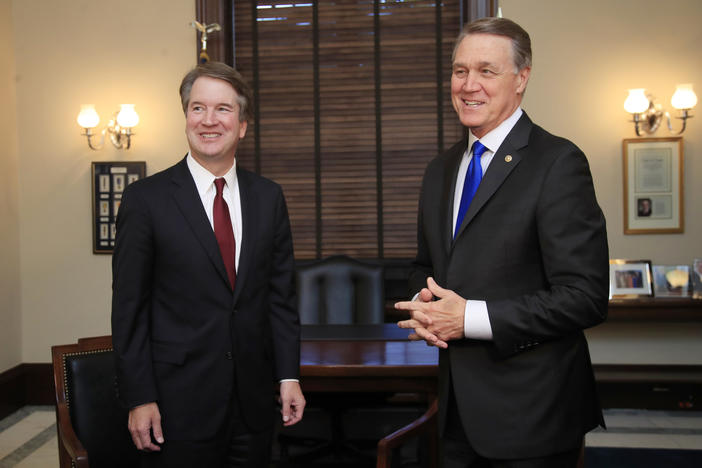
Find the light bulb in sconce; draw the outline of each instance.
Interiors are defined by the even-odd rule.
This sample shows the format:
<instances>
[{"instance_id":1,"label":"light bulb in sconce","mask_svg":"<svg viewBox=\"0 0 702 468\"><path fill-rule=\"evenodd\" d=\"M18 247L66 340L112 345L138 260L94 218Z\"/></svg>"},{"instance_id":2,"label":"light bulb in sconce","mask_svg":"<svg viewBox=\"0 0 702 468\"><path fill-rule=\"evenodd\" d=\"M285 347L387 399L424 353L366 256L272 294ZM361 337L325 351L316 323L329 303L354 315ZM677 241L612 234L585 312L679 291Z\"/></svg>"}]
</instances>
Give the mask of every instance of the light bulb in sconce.
<instances>
[{"instance_id":1,"label":"light bulb in sconce","mask_svg":"<svg viewBox=\"0 0 702 468\"><path fill-rule=\"evenodd\" d=\"M77 117L77 121L79 125L85 129L91 129L97 126L99 122L99 116L96 111L94 105L90 104L82 105L79 113Z\"/></svg>"},{"instance_id":2,"label":"light bulb in sconce","mask_svg":"<svg viewBox=\"0 0 702 468\"><path fill-rule=\"evenodd\" d=\"M77 118L77 122L84 130L83 136L87 136L87 142L90 149L98 150L103 148L106 135L109 133L110 139L113 145L119 149L129 149L131 144L131 138L134 134L131 129L139 123L139 117L135 110L135 104L122 104L119 111L111 118L105 127L101 131L101 139L99 144L94 144L93 139L94 135L92 131L99 123L100 119L98 114L95 109L94 105L90 104L81 106L81 110Z\"/></svg>"},{"instance_id":3,"label":"light bulb in sconce","mask_svg":"<svg viewBox=\"0 0 702 468\"><path fill-rule=\"evenodd\" d=\"M675 108L679 110L692 109L697 103L697 97L693 90L692 84L680 84L676 86L676 90L671 99L671 105Z\"/></svg>"},{"instance_id":4,"label":"light bulb in sconce","mask_svg":"<svg viewBox=\"0 0 702 468\"><path fill-rule=\"evenodd\" d=\"M663 110L662 106L656 103L651 95L647 95L644 88L629 89L629 94L624 103L624 107L627 112L632 114L635 131L637 136L643 136L643 132L647 134L651 134L655 133L665 116L668 128L672 134L679 135L685 131L687 120L692 117L691 112L692 108L697 104L697 98L692 88L692 84L679 84L671 100L672 107L679 110L679 114L678 119L682 120L682 128L678 131L673 131L670 113Z\"/></svg>"},{"instance_id":5,"label":"light bulb in sconce","mask_svg":"<svg viewBox=\"0 0 702 468\"><path fill-rule=\"evenodd\" d=\"M648 109L649 105L649 99L646 97L644 88L639 88L635 89L629 89L629 94L624 103L624 107L627 112L633 114L638 114L642 113Z\"/></svg>"},{"instance_id":6,"label":"light bulb in sconce","mask_svg":"<svg viewBox=\"0 0 702 468\"><path fill-rule=\"evenodd\" d=\"M117 122L121 127L126 128L131 128L136 126L139 121L139 117L134 108L136 106L133 104L122 104L119 112L116 118Z\"/></svg>"}]
</instances>

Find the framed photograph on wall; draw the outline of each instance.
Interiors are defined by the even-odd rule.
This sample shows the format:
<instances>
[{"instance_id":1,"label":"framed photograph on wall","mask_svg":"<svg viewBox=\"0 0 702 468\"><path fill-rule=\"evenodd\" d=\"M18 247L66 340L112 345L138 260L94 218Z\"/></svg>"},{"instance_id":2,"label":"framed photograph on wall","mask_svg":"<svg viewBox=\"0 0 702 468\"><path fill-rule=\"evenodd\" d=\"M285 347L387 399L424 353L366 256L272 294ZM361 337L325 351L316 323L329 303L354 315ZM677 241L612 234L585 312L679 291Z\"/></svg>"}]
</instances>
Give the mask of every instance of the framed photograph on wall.
<instances>
[{"instance_id":1,"label":"framed photograph on wall","mask_svg":"<svg viewBox=\"0 0 702 468\"><path fill-rule=\"evenodd\" d=\"M670 138L640 138L623 140L623 177L624 199L624 234L643 234L682 233L684 229L683 186L683 154L682 137L672 137Z\"/></svg>"},{"instance_id":2,"label":"framed photograph on wall","mask_svg":"<svg viewBox=\"0 0 702 468\"><path fill-rule=\"evenodd\" d=\"M116 226L116 218L124 190L129 184L146 176L146 162L92 162L92 206L93 238L93 253L98 254L111 254L114 249Z\"/></svg>"},{"instance_id":3,"label":"framed photograph on wall","mask_svg":"<svg viewBox=\"0 0 702 468\"><path fill-rule=\"evenodd\" d=\"M631 298L653 296L653 287L651 271L651 260L638 260L610 259L610 298Z\"/></svg>"},{"instance_id":4,"label":"framed photograph on wall","mask_svg":"<svg viewBox=\"0 0 702 468\"><path fill-rule=\"evenodd\" d=\"M668 265L653 265L654 296L659 297L688 297L690 290L690 267L686 265L666 266Z\"/></svg>"}]
</instances>

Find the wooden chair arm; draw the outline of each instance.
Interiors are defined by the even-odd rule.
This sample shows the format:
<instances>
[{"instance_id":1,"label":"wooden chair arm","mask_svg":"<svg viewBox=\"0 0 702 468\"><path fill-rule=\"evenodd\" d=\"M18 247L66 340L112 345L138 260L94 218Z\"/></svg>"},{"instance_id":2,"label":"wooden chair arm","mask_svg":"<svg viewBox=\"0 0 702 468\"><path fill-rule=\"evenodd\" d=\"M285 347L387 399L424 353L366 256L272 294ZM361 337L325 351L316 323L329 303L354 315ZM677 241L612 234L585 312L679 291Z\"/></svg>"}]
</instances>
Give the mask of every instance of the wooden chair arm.
<instances>
[{"instance_id":1,"label":"wooden chair arm","mask_svg":"<svg viewBox=\"0 0 702 468\"><path fill-rule=\"evenodd\" d=\"M436 425L436 416L438 409L438 402L435 398L426 412L419 418L380 440L378 444L377 453L377 463L376 468L391 468L392 450L401 445L411 438L434 429Z\"/></svg>"},{"instance_id":2,"label":"wooden chair arm","mask_svg":"<svg viewBox=\"0 0 702 468\"><path fill-rule=\"evenodd\" d=\"M85 449L75 433L70 422L70 416L68 408L65 403L58 403L57 408L57 425L60 442L67 453L73 462L76 468L89 468L88 461L88 455Z\"/></svg>"}]
</instances>

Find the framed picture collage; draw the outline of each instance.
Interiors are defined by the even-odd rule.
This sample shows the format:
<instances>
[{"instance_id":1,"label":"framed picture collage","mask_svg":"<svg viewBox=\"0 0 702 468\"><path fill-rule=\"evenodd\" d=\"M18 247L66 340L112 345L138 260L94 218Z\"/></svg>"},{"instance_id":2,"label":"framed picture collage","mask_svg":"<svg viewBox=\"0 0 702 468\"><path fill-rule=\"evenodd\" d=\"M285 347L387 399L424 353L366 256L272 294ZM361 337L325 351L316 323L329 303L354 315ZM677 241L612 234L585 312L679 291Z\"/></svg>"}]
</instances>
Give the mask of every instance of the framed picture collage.
<instances>
[{"instance_id":1,"label":"framed picture collage","mask_svg":"<svg viewBox=\"0 0 702 468\"><path fill-rule=\"evenodd\" d=\"M146 162L92 162L93 243L93 252L97 254L111 254L114 250L116 231L116 218L125 188L135 181L145 177L146 171Z\"/></svg>"}]
</instances>

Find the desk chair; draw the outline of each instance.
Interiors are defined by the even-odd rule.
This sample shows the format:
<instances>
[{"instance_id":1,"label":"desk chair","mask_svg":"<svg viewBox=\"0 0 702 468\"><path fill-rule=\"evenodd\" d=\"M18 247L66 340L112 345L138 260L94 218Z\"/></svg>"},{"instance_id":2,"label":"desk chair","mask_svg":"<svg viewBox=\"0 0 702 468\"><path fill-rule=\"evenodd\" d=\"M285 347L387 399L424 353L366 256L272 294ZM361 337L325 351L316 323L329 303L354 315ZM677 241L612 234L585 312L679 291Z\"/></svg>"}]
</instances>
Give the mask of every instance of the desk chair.
<instances>
[{"instance_id":1,"label":"desk chair","mask_svg":"<svg viewBox=\"0 0 702 468\"><path fill-rule=\"evenodd\" d=\"M301 324L380 324L384 322L384 296L383 267L364 263L344 255L330 256L318 262L298 267L296 273L298 302Z\"/></svg>"},{"instance_id":2,"label":"desk chair","mask_svg":"<svg viewBox=\"0 0 702 468\"><path fill-rule=\"evenodd\" d=\"M301 324L382 324L384 320L384 288L382 267L364 263L344 255L337 255L309 264L298 266L296 272L298 307ZM283 463L292 461L301 462L319 458L330 454L339 457L344 453L363 456L362 451L354 444L349 443L345 436L343 415L345 410L361 406L375 405L379 403L377 395L341 394L313 395L300 427L283 428L278 438ZM288 448L293 446L302 446L303 453L292 457ZM326 439L319 436L321 434L330 435Z\"/></svg>"},{"instance_id":3,"label":"desk chair","mask_svg":"<svg viewBox=\"0 0 702 468\"><path fill-rule=\"evenodd\" d=\"M139 465L138 453L127 430L128 411L121 407L116 397L115 376L111 335L91 338L82 338L75 344L52 346L52 355L55 390L59 457L61 468L114 468Z\"/></svg>"}]
</instances>

